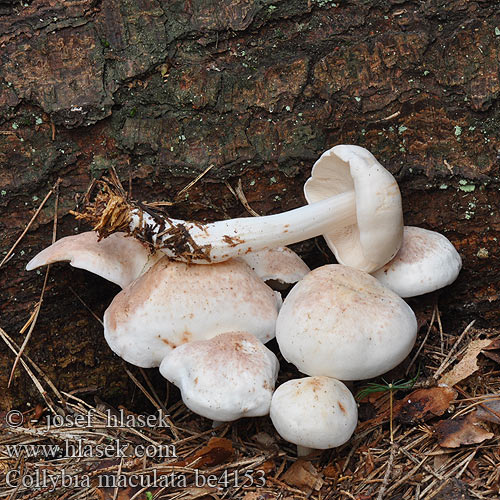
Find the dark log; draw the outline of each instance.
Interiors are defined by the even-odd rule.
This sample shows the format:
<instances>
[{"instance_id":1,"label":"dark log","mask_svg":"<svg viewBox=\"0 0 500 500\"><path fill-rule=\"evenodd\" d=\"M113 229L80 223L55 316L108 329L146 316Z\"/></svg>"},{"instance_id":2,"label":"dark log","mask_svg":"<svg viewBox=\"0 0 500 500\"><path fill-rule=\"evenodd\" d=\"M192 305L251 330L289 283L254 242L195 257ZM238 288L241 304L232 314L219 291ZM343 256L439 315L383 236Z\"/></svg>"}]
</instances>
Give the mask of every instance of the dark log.
<instances>
[{"instance_id":1,"label":"dark log","mask_svg":"<svg viewBox=\"0 0 500 500\"><path fill-rule=\"evenodd\" d=\"M498 2L454 0L399 1L309 0L198 0L176 1L146 0L0 1L0 247L4 254L11 247L52 185L60 178L58 237L85 230L67 212L77 206L90 181L114 166L126 187L130 181L135 198L147 201L172 200L182 187L213 163L214 167L169 211L173 216L210 220L247 214L226 186L240 180L251 207L265 215L303 205L302 185L319 153L338 143L354 143L368 148L397 177L403 193L406 223L440 231L450 238L463 256L464 268L457 282L440 294L439 303L445 330L456 331L475 318L479 326L500 327L499 299L500 265L499 164L500 22ZM40 316L26 351L63 391L98 386L100 395L127 404L134 397L121 363L104 343L101 326L82 305L70 288L100 317L118 288L96 277L62 264L53 266ZM28 259L52 241L53 197L47 204L9 262L1 270L1 327L22 343L19 333L39 297L44 273L23 271ZM0 408L38 400L40 396L20 366L10 389L5 389L14 356L2 345L0 349ZM296 246L312 267L333 260L321 239ZM436 296L411 301L416 310L426 311Z\"/></svg>"}]
</instances>

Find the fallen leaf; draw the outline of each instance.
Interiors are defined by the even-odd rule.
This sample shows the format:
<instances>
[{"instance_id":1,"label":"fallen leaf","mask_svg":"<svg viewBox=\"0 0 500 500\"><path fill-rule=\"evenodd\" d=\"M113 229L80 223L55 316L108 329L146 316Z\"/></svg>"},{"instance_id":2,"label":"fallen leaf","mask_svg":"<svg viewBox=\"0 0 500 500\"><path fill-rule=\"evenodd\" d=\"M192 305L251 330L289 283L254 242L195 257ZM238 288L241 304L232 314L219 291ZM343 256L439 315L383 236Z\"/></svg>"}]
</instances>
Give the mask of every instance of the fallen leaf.
<instances>
[{"instance_id":1,"label":"fallen leaf","mask_svg":"<svg viewBox=\"0 0 500 500\"><path fill-rule=\"evenodd\" d=\"M484 355L484 356L500 364L500 355L493 352L491 352L486 350L481 353Z\"/></svg>"},{"instance_id":2,"label":"fallen leaf","mask_svg":"<svg viewBox=\"0 0 500 500\"><path fill-rule=\"evenodd\" d=\"M488 346L484 348L486 349L484 350L500 350L500 338L495 338L497 339L492 340Z\"/></svg>"},{"instance_id":3,"label":"fallen leaf","mask_svg":"<svg viewBox=\"0 0 500 500\"><path fill-rule=\"evenodd\" d=\"M322 476L310 462L300 459L295 462L292 465L282 476L282 480L289 485L296 487L309 495L313 490L318 491L320 490L323 484Z\"/></svg>"},{"instance_id":4,"label":"fallen leaf","mask_svg":"<svg viewBox=\"0 0 500 500\"><path fill-rule=\"evenodd\" d=\"M210 487L190 487L183 489L183 493L182 498L184 500L193 500L197 499L202 500L206 499L217 500L220 498L216 494L218 489Z\"/></svg>"},{"instance_id":5,"label":"fallen leaf","mask_svg":"<svg viewBox=\"0 0 500 500\"><path fill-rule=\"evenodd\" d=\"M500 350L500 338L494 340L486 347L484 349L483 355L492 360L500 364L500 354L495 353L489 351L493 351Z\"/></svg>"},{"instance_id":6,"label":"fallen leaf","mask_svg":"<svg viewBox=\"0 0 500 500\"><path fill-rule=\"evenodd\" d=\"M435 387L427 389L419 389L414 391L405 398L396 403L394 409L394 418L405 424L424 421L435 416L439 416L443 415L457 395L456 391L448 387Z\"/></svg>"},{"instance_id":7,"label":"fallen leaf","mask_svg":"<svg viewBox=\"0 0 500 500\"><path fill-rule=\"evenodd\" d=\"M274 436L272 436L267 433L263 432L259 432L252 437L253 440L264 447L269 448L274 444L276 443L276 440Z\"/></svg>"},{"instance_id":8,"label":"fallen leaf","mask_svg":"<svg viewBox=\"0 0 500 500\"><path fill-rule=\"evenodd\" d=\"M273 500L277 499L279 495L268 492L263 493L255 492L248 492L243 498L243 500Z\"/></svg>"},{"instance_id":9,"label":"fallen leaf","mask_svg":"<svg viewBox=\"0 0 500 500\"><path fill-rule=\"evenodd\" d=\"M208 441L207 445L196 452L195 454L184 461L176 463L176 465L189 465L196 461L196 467L219 465L229 460L233 456L234 450L232 446L232 443L229 439L214 437Z\"/></svg>"},{"instance_id":10,"label":"fallen leaf","mask_svg":"<svg viewBox=\"0 0 500 500\"><path fill-rule=\"evenodd\" d=\"M479 467L478 464L477 460L473 459L469 462L469 463L467 467L468 471L475 477L473 478L479 479L480 475Z\"/></svg>"},{"instance_id":11,"label":"fallen leaf","mask_svg":"<svg viewBox=\"0 0 500 500\"><path fill-rule=\"evenodd\" d=\"M274 460L271 459L266 461L265 462L258 466L258 470L261 470L265 473L263 474L267 474L275 470L276 469L276 465L274 461Z\"/></svg>"},{"instance_id":12,"label":"fallen leaf","mask_svg":"<svg viewBox=\"0 0 500 500\"><path fill-rule=\"evenodd\" d=\"M438 383L445 386L452 387L468 377L478 370L477 358L481 351L491 345L491 339L485 339L483 340L479 339L471 342L468 347L461 361L445 374L441 378Z\"/></svg>"},{"instance_id":13,"label":"fallen leaf","mask_svg":"<svg viewBox=\"0 0 500 500\"><path fill-rule=\"evenodd\" d=\"M433 459L434 470L437 472L445 465L451 460L449 452L445 454L435 455Z\"/></svg>"},{"instance_id":14,"label":"fallen leaf","mask_svg":"<svg viewBox=\"0 0 500 500\"><path fill-rule=\"evenodd\" d=\"M476 412L476 416L478 420L492 422L500 425L500 399L496 400L489 400L482 403L481 406L478 406Z\"/></svg>"},{"instance_id":15,"label":"fallen leaf","mask_svg":"<svg viewBox=\"0 0 500 500\"><path fill-rule=\"evenodd\" d=\"M332 464L328 464L322 471L324 476L330 479L334 479L338 478L340 474L336 467Z\"/></svg>"},{"instance_id":16,"label":"fallen leaf","mask_svg":"<svg viewBox=\"0 0 500 500\"><path fill-rule=\"evenodd\" d=\"M438 441L439 445L445 448L457 448L463 445L475 444L483 442L485 440L493 438L494 434L489 432L481 426L474 412L462 417L444 420L438 423L434 427L434 431Z\"/></svg>"},{"instance_id":17,"label":"fallen leaf","mask_svg":"<svg viewBox=\"0 0 500 500\"><path fill-rule=\"evenodd\" d=\"M457 392L449 387L435 387L433 388L416 390L403 399L394 402L393 413L393 418L398 420L403 423L411 423L424 421L436 416L441 416L449 408L450 404L457 396ZM384 406L380 405L377 416L359 423L356 432L359 433L363 431L367 428L382 424L390 419L389 397L384 400Z\"/></svg>"},{"instance_id":18,"label":"fallen leaf","mask_svg":"<svg viewBox=\"0 0 500 500\"><path fill-rule=\"evenodd\" d=\"M115 498L115 487L100 487L95 490L100 500L128 500L142 488L136 487L118 488Z\"/></svg>"},{"instance_id":19,"label":"fallen leaf","mask_svg":"<svg viewBox=\"0 0 500 500\"><path fill-rule=\"evenodd\" d=\"M45 410L45 408L41 405L40 404L36 404L34 414L32 418L34 420L40 420Z\"/></svg>"}]
</instances>

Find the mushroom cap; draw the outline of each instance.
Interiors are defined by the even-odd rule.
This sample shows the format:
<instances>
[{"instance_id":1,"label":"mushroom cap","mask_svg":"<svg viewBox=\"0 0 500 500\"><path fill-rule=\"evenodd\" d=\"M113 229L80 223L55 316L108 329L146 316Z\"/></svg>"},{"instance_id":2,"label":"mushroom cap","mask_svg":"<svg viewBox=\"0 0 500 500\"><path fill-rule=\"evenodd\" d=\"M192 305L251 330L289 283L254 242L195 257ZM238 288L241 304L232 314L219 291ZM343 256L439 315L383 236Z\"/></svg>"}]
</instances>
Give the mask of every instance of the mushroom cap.
<instances>
[{"instance_id":1,"label":"mushroom cap","mask_svg":"<svg viewBox=\"0 0 500 500\"><path fill-rule=\"evenodd\" d=\"M314 376L321 375L343 380L360 380L378 376L397 366L410 352L416 339L417 323L412 309L398 296L367 273L346 266L336 265L326 265L312 271L294 286L286 298L280 311L276 326L276 336L280 350L286 360L292 363L303 373Z\"/></svg>"},{"instance_id":2,"label":"mushroom cap","mask_svg":"<svg viewBox=\"0 0 500 500\"><path fill-rule=\"evenodd\" d=\"M252 335L245 332L231 332L218 335L212 339L192 342L180 346L168 353L160 365L160 373L181 390L182 398L186 406L199 415L218 421L232 421L242 417L251 417L268 415L272 396L279 369L279 363L275 355Z\"/></svg>"},{"instance_id":3,"label":"mushroom cap","mask_svg":"<svg viewBox=\"0 0 500 500\"><path fill-rule=\"evenodd\" d=\"M196 340L204 340L228 331L246 331L254 335L262 342L266 342L275 336L275 324L282 296L269 288L245 263L233 260L211 265L197 265L171 261L165 256L140 277L116 296L104 314L104 332L106 340L113 351L127 361L141 367L157 367L169 351L182 344Z\"/></svg>"},{"instance_id":4,"label":"mushroom cap","mask_svg":"<svg viewBox=\"0 0 500 500\"><path fill-rule=\"evenodd\" d=\"M313 203L335 195L355 190L357 224L335 228L323 235L328 245L335 255L339 263L369 272L373 272L391 260L396 254L402 242L403 230L403 217L400 191L395 178L376 159L369 151L362 147L351 145L338 145L325 152L314 164L311 176L305 184L304 191L307 202Z\"/></svg>"},{"instance_id":5,"label":"mushroom cap","mask_svg":"<svg viewBox=\"0 0 500 500\"><path fill-rule=\"evenodd\" d=\"M114 233L100 241L96 232L90 231L62 238L43 250L30 260L26 267L28 271L53 263L66 261L76 268L84 269L100 276L118 285L123 288L133 281L158 260L162 255L150 253L149 249L138 240L121 232Z\"/></svg>"},{"instance_id":6,"label":"mushroom cap","mask_svg":"<svg viewBox=\"0 0 500 500\"><path fill-rule=\"evenodd\" d=\"M311 270L297 254L287 247L279 247L277 248L267 248L259 251L247 253L239 258L248 264L257 275L265 282L272 282L273 288L282 289L301 280Z\"/></svg>"},{"instance_id":7,"label":"mushroom cap","mask_svg":"<svg viewBox=\"0 0 500 500\"><path fill-rule=\"evenodd\" d=\"M402 246L395 258L374 273L373 276L386 286L402 297L411 297L428 293L448 285L455 281L462 267L462 259L452 244L443 234L421 228L410 226L405 226Z\"/></svg>"},{"instance_id":8,"label":"mushroom cap","mask_svg":"<svg viewBox=\"0 0 500 500\"><path fill-rule=\"evenodd\" d=\"M349 440L356 428L358 412L356 403L351 393L343 383L335 379L322 376L317 376L287 381L275 390L271 403L270 416L274 426L279 434L286 440L299 446L317 449L326 449L340 446Z\"/></svg>"}]
</instances>

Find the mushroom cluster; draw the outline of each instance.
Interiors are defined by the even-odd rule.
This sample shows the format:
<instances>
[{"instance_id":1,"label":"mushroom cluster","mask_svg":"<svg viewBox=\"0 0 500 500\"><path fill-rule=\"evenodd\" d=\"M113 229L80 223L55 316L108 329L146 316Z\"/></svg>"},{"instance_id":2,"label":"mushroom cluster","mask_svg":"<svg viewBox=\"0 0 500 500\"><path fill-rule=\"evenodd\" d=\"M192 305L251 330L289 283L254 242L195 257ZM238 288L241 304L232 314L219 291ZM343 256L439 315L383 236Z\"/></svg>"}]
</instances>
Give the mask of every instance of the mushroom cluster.
<instances>
[{"instance_id":1,"label":"mushroom cluster","mask_svg":"<svg viewBox=\"0 0 500 500\"><path fill-rule=\"evenodd\" d=\"M281 214L200 224L171 219L161 220L137 209L131 212L128 233L153 236L155 251L127 233L116 232L101 240L94 231L63 238L41 252L26 265L29 270L61 260L95 273L122 287L104 314L104 335L111 349L125 360L140 367L159 367L163 376L179 387L184 404L195 412L214 421L214 425L243 417L269 415L280 436L298 446L298 454L339 446L349 440L357 424L357 407L350 390L341 382L377 377L400 364L413 348L418 326L413 311L403 298L427 293L454 282L461 268L461 258L446 236L417 227L404 227L400 192L394 177L364 148L343 144L326 151L315 164L303 191L309 205ZM338 261L310 271L306 264L285 245L322 234ZM307 377L287 381L275 389L279 368L277 356L263 345L275 336L282 356ZM165 227L180 227L189 235L187 251L178 252L170 242ZM280 292L295 284L283 301ZM199 248L208 249L200 257Z\"/></svg>"}]
</instances>

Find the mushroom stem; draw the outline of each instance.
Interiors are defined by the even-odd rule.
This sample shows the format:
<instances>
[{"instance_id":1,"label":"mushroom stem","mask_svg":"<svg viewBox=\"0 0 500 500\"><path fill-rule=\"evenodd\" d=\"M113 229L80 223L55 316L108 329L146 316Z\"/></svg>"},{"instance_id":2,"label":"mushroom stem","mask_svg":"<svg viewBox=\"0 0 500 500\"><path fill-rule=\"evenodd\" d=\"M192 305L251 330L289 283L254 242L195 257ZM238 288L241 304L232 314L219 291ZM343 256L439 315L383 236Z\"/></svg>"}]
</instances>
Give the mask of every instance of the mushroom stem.
<instances>
[{"instance_id":1,"label":"mushroom stem","mask_svg":"<svg viewBox=\"0 0 500 500\"><path fill-rule=\"evenodd\" d=\"M213 420L212 423L212 429L216 429L220 427L221 426L226 423L226 422L215 420Z\"/></svg>"},{"instance_id":2,"label":"mushroom stem","mask_svg":"<svg viewBox=\"0 0 500 500\"><path fill-rule=\"evenodd\" d=\"M233 219L204 224L154 216L137 209L131 211L130 231L143 238L147 238L160 250L172 259L198 263L211 263L224 261L252 251L288 245L323 234L333 228L338 229L356 223L355 191L349 191L315 203L297 208L280 214L265 216Z\"/></svg>"},{"instance_id":3,"label":"mushroom stem","mask_svg":"<svg viewBox=\"0 0 500 500\"><path fill-rule=\"evenodd\" d=\"M297 445L297 455L298 457L302 457L307 456L313 452L314 450L313 448L305 447L306 446Z\"/></svg>"}]
</instances>

